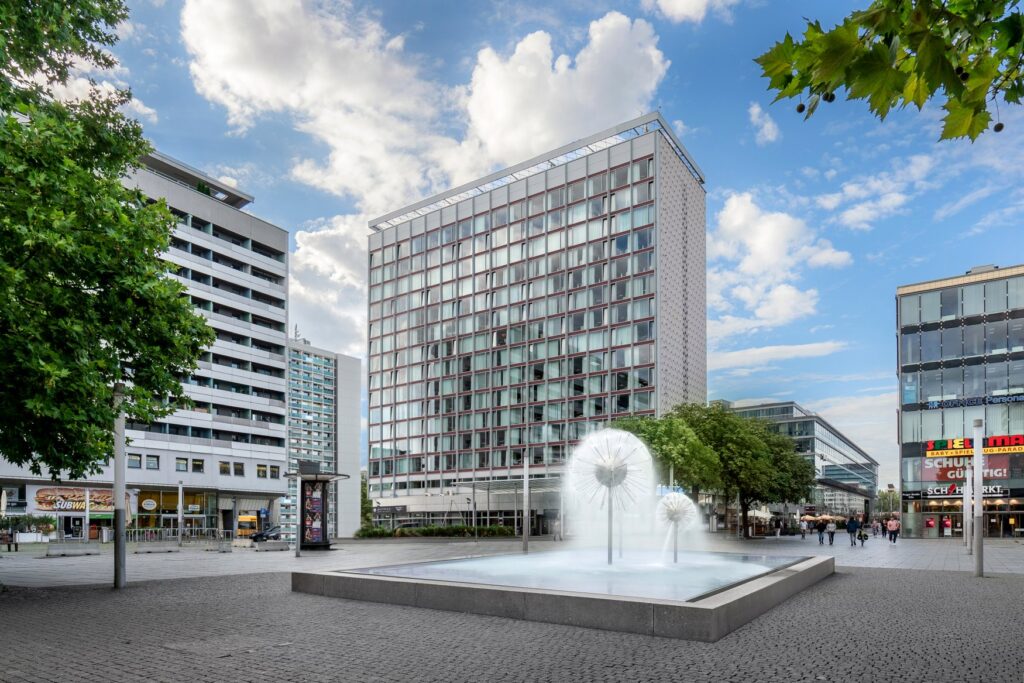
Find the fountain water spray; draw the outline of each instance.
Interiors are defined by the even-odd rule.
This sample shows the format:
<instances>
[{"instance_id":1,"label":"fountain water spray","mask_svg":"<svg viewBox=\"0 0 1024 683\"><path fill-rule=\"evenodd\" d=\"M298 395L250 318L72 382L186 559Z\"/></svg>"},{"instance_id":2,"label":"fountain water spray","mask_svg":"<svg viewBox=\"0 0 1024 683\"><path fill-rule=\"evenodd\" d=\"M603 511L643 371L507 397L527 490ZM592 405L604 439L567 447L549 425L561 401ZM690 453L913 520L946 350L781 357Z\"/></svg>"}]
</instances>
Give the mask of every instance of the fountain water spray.
<instances>
[{"instance_id":1,"label":"fountain water spray","mask_svg":"<svg viewBox=\"0 0 1024 683\"><path fill-rule=\"evenodd\" d=\"M602 429L586 437L575 447L570 464L570 476L577 494L585 501L601 500L601 504L607 506L607 562L612 565L613 545L613 509L618 506L620 511L650 492L650 472L651 458L647 449L639 439L630 433L614 429Z\"/></svg>"},{"instance_id":2,"label":"fountain water spray","mask_svg":"<svg viewBox=\"0 0 1024 683\"><path fill-rule=\"evenodd\" d=\"M679 528L687 529L695 522L697 515L697 510L691 499L681 493L673 492L662 497L658 504L657 515L662 522L671 525L673 537L673 562L678 564L678 536Z\"/></svg>"}]
</instances>

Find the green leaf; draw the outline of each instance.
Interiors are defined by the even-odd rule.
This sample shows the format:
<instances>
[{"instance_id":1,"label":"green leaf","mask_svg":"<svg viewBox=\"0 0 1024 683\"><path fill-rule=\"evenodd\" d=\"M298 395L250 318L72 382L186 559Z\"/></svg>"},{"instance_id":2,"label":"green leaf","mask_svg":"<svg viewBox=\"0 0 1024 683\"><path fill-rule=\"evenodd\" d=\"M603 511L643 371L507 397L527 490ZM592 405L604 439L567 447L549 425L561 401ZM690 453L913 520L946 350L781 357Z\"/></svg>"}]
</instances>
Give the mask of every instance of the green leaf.
<instances>
[{"instance_id":1,"label":"green leaf","mask_svg":"<svg viewBox=\"0 0 1024 683\"><path fill-rule=\"evenodd\" d=\"M913 73L908 76L903 92L903 98L906 104L913 103L920 111L932 93L922 77L918 73Z\"/></svg>"},{"instance_id":2,"label":"green leaf","mask_svg":"<svg viewBox=\"0 0 1024 683\"><path fill-rule=\"evenodd\" d=\"M859 39L856 25L849 21L823 35L817 40L818 51L816 62L812 71L812 78L815 82L832 84L840 82L845 79L847 70L858 55L864 51L863 45Z\"/></svg>"},{"instance_id":3,"label":"green leaf","mask_svg":"<svg viewBox=\"0 0 1024 683\"><path fill-rule=\"evenodd\" d=\"M987 128L991 120L990 115L986 109L967 106L957 100L950 99L943 107L948 113L944 119L944 124L940 139L953 139L968 137L973 141Z\"/></svg>"},{"instance_id":4,"label":"green leaf","mask_svg":"<svg viewBox=\"0 0 1024 683\"><path fill-rule=\"evenodd\" d=\"M872 49L856 61L851 68L851 78L850 91L851 97L859 99L868 99L870 109L883 120L903 92L908 77L890 64L888 47L881 43L876 43Z\"/></svg>"}]
</instances>

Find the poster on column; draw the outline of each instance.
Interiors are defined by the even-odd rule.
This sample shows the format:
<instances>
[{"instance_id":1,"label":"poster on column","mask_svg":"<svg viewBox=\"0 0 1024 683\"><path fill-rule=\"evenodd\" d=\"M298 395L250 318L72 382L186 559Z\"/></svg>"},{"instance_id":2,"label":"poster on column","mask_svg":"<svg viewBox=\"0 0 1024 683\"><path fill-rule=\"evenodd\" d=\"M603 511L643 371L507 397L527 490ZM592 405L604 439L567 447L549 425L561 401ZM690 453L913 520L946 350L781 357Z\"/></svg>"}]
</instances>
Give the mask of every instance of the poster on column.
<instances>
[{"instance_id":1,"label":"poster on column","mask_svg":"<svg viewBox=\"0 0 1024 683\"><path fill-rule=\"evenodd\" d=\"M324 526L325 508L325 491L326 483L317 481L302 481L303 491L303 508L302 513L303 525L303 544L322 544L325 540Z\"/></svg>"}]
</instances>

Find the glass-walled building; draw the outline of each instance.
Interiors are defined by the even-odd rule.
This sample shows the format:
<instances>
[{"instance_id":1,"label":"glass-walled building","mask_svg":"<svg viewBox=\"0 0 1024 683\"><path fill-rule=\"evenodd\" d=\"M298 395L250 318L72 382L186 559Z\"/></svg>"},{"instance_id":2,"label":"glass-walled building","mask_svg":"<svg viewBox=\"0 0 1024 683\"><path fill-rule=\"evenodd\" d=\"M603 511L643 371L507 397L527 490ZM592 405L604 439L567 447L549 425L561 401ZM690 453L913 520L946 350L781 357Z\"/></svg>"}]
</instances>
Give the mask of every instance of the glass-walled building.
<instances>
[{"instance_id":1,"label":"glass-walled building","mask_svg":"<svg viewBox=\"0 0 1024 683\"><path fill-rule=\"evenodd\" d=\"M1024 265L1007 268L985 266L973 268L961 276L903 286L897 289L901 467L904 534L913 537L956 536L962 534L962 486L975 419L985 420L986 456L984 503L987 535L1012 537L1024 522L1024 415Z\"/></svg>"},{"instance_id":2,"label":"glass-walled building","mask_svg":"<svg viewBox=\"0 0 1024 683\"><path fill-rule=\"evenodd\" d=\"M369 490L380 514L394 523L440 523L465 514L471 502L459 484L482 480L519 479L526 459L532 477L559 477L573 444L617 416L658 413L684 401L703 401L706 394L705 299L705 196L702 175L659 114L650 114L392 213L370 223L368 388ZM506 508L512 519L514 501L478 499L477 507ZM539 496L534 510L558 505Z\"/></svg>"},{"instance_id":3,"label":"glass-walled building","mask_svg":"<svg viewBox=\"0 0 1024 683\"><path fill-rule=\"evenodd\" d=\"M874 498L878 482L878 462L823 418L793 402L780 402L731 407L734 412L744 417L769 421L776 432L791 437L796 445L796 450L814 465L817 484L812 491L812 500L806 502L818 513L827 513L844 515L868 513L870 501Z\"/></svg>"}]
</instances>

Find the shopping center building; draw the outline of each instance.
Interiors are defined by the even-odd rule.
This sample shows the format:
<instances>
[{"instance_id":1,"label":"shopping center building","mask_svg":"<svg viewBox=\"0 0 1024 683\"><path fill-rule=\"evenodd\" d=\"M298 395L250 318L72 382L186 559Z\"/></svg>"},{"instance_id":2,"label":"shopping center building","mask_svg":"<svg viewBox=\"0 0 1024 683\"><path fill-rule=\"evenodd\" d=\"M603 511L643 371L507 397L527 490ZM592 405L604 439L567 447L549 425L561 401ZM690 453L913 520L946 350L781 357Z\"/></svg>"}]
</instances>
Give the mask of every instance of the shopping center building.
<instances>
[{"instance_id":1,"label":"shopping center building","mask_svg":"<svg viewBox=\"0 0 1024 683\"><path fill-rule=\"evenodd\" d=\"M705 194L701 172L659 114L649 114L370 221L368 362L369 488L380 523L417 524L469 521L475 508L480 521L513 525L516 515L514 480L521 480L525 460L532 478L546 480L531 503L534 530L544 531L559 505L552 480L560 476L573 444L617 416L658 414L682 402L706 400L705 286Z\"/></svg>"},{"instance_id":2,"label":"shopping center building","mask_svg":"<svg viewBox=\"0 0 1024 683\"><path fill-rule=\"evenodd\" d=\"M897 289L898 360L900 387L900 427L903 533L910 537L953 537L962 535L962 487L967 463L973 452L973 421L984 420L984 534L994 537L1019 536L1024 525L1024 265L1005 268L986 266L973 268L962 275L902 286Z\"/></svg>"},{"instance_id":3,"label":"shopping center building","mask_svg":"<svg viewBox=\"0 0 1024 683\"><path fill-rule=\"evenodd\" d=\"M165 259L176 266L172 276L186 286L190 299L217 334L184 387L195 405L150 424L127 424L127 472L132 527L148 529L173 528L178 524L179 485L185 527L195 530L230 530L243 535L278 518L279 499L287 493L286 424L287 231L243 211L254 198L164 154L153 152L125 182L152 198L164 198L178 220ZM7 493L7 514L34 514L58 517L59 536L82 537L87 519L91 537L99 537L100 527L112 525L111 467L85 481L50 481L0 459L0 484Z\"/></svg>"},{"instance_id":4,"label":"shopping center building","mask_svg":"<svg viewBox=\"0 0 1024 683\"><path fill-rule=\"evenodd\" d=\"M872 514L871 505L876 493L878 481L878 462L822 417L793 402L773 402L734 406L726 403L734 412L744 417L761 419L769 422L777 432L792 438L796 445L796 450L814 465L816 484L812 490L812 499L804 502L801 511L817 514L853 515ZM776 512L786 511L791 515L799 510L796 504L774 506Z\"/></svg>"}]
</instances>

